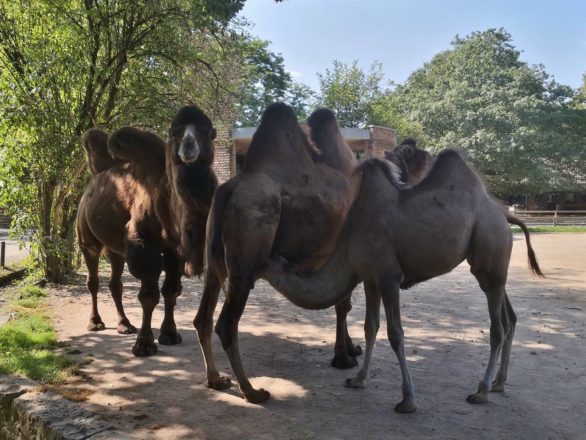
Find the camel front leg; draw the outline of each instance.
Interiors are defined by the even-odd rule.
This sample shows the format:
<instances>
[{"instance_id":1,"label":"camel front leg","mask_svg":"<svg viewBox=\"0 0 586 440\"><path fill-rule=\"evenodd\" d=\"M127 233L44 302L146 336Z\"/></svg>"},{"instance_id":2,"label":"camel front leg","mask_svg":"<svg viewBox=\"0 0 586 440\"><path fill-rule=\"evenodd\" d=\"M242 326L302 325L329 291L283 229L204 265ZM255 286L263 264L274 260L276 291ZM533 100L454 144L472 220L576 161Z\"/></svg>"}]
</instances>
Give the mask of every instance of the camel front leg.
<instances>
[{"instance_id":1,"label":"camel front leg","mask_svg":"<svg viewBox=\"0 0 586 440\"><path fill-rule=\"evenodd\" d=\"M360 346L354 345L347 329L347 315L352 308L351 301L351 295L335 306L336 314L336 340L334 349L335 353L334 357L331 362L332 367L340 369L348 369L358 365L358 361L354 358L362 353Z\"/></svg>"},{"instance_id":2,"label":"camel front leg","mask_svg":"<svg viewBox=\"0 0 586 440\"><path fill-rule=\"evenodd\" d=\"M180 296L182 291L180 262L176 255L169 251L164 252L164 259L163 261L165 273L165 277L161 291L164 298L164 318L160 328L160 334L158 340L161 345L176 345L182 342L182 336L178 333L174 319L174 309L176 305L176 299Z\"/></svg>"},{"instance_id":3,"label":"camel front leg","mask_svg":"<svg viewBox=\"0 0 586 440\"><path fill-rule=\"evenodd\" d=\"M211 340L213 325L213 316L217 303L221 287L221 283L213 270L208 269L206 273L203 293L198 311L194 319L193 324L197 332L200 345L204 359L207 377L207 387L218 390L226 389L232 385L230 378L221 376L215 365Z\"/></svg>"},{"instance_id":4,"label":"camel front leg","mask_svg":"<svg viewBox=\"0 0 586 440\"><path fill-rule=\"evenodd\" d=\"M150 277L141 280L141 287L138 296L143 311L142 320L142 324L137 336L136 342L132 349L133 354L138 357L147 357L156 354L158 350L157 346L154 341L154 335L152 329L152 314L159 301L158 275L155 277Z\"/></svg>"},{"instance_id":5,"label":"camel front leg","mask_svg":"<svg viewBox=\"0 0 586 440\"><path fill-rule=\"evenodd\" d=\"M250 290L251 283L247 283L245 278L239 280L234 277L230 277L230 284L226 298L216 326L216 332L220 338L223 347L226 352L233 370L238 382L240 390L246 400L252 403L260 403L269 399L270 393L263 389L257 389L253 388L246 375L243 366L239 350L238 337L238 324L245 307Z\"/></svg>"},{"instance_id":6,"label":"camel front leg","mask_svg":"<svg viewBox=\"0 0 586 440\"><path fill-rule=\"evenodd\" d=\"M411 413L417 411L417 406L414 394L414 388L407 365L404 349L404 334L401 322L400 309L400 277L388 276L386 277L381 277L379 284L386 315L388 336L391 346L397 357L401 369L403 400L395 406L395 411L402 413Z\"/></svg>"},{"instance_id":7,"label":"camel front leg","mask_svg":"<svg viewBox=\"0 0 586 440\"><path fill-rule=\"evenodd\" d=\"M367 378L372 354L380 324L380 305L381 297L375 285L369 283L365 283L366 301L366 314L364 327L366 343L366 350L364 360L362 367L355 378L346 380L345 385L348 388L365 388L367 383Z\"/></svg>"}]
</instances>

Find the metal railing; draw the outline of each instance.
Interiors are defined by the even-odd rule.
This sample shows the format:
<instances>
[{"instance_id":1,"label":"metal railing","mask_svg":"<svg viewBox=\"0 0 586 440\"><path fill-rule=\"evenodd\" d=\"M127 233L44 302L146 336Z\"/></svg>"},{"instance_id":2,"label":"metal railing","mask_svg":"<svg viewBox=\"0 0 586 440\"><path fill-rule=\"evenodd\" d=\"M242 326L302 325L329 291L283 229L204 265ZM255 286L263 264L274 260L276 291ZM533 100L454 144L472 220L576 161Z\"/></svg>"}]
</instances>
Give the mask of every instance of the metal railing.
<instances>
[{"instance_id":1,"label":"metal railing","mask_svg":"<svg viewBox=\"0 0 586 440\"><path fill-rule=\"evenodd\" d=\"M521 210L518 209L510 211L513 215L521 220L528 225L550 225L557 226L561 225L582 226L586 226L586 211L548 210Z\"/></svg>"}]
</instances>

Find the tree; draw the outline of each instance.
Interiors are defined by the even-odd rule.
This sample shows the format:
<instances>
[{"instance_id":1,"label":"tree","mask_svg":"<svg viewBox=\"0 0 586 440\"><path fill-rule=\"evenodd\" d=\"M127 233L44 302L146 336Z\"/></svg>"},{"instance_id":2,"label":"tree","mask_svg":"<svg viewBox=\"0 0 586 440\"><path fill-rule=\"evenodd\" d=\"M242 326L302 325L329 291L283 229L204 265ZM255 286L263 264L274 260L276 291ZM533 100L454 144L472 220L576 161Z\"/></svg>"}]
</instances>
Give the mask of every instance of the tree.
<instances>
[{"instance_id":1,"label":"tree","mask_svg":"<svg viewBox=\"0 0 586 440\"><path fill-rule=\"evenodd\" d=\"M161 121L169 121L169 113L187 100L211 95L215 92L206 86L205 93L199 93L199 84L188 70L195 67L205 78L204 83L212 81L218 94L225 81L216 73L214 57L221 57L225 43L235 35L226 31L228 23L242 7L244 0L167 0L156 2L141 0L118 2L107 0L34 0L15 2L2 0L0 7L0 105L2 116L0 122L0 171L1 203L16 214L16 226L33 229L43 269L48 280L59 282L70 269L74 250L74 227L76 210L83 184L85 165L79 139L84 130L96 124L108 128L130 122L143 122L162 130ZM239 84L242 78L236 78L229 84Z\"/></svg>"},{"instance_id":2,"label":"tree","mask_svg":"<svg viewBox=\"0 0 586 440\"><path fill-rule=\"evenodd\" d=\"M284 60L282 56L268 50L269 42L262 40L252 40L248 44L241 46L240 52L243 56L248 70L247 77L251 79L243 85L240 99L238 125L243 126L258 126L262 113L267 106L273 102L284 101L291 105L296 112L298 117L302 119L306 118L310 108L313 95L311 89L305 85L294 82L284 66Z\"/></svg>"},{"instance_id":3,"label":"tree","mask_svg":"<svg viewBox=\"0 0 586 440\"><path fill-rule=\"evenodd\" d=\"M520 52L513 47L511 35L502 29L490 29L483 32L475 32L464 38L457 36L452 43L452 48L439 54L411 75L405 84L397 88L397 99L401 108L405 109L408 119L419 124L437 149L456 146L465 150L469 157L485 176L492 191L502 195L510 194L533 193L567 186L576 179L565 165L578 160L584 162L584 156L580 157L575 130L578 115L569 108L573 92L571 88L559 85L549 77L542 66L530 66L520 60Z\"/></svg>"},{"instance_id":4,"label":"tree","mask_svg":"<svg viewBox=\"0 0 586 440\"><path fill-rule=\"evenodd\" d=\"M364 73L355 61L350 65L334 60L332 70L328 69L322 74L318 73L320 85L320 95L318 99L318 104L334 111L341 126L358 127L366 125L372 112L371 104L381 97L383 93L382 82L383 78L382 65L377 62L373 63L368 74Z\"/></svg>"}]
</instances>

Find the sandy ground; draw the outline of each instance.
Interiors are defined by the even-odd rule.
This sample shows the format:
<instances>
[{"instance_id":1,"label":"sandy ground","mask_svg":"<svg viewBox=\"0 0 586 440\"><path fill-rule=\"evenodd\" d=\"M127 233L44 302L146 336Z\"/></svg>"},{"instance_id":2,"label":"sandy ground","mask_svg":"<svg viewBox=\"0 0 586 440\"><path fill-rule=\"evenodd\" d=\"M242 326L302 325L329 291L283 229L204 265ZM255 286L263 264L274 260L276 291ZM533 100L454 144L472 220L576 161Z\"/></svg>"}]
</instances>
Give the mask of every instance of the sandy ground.
<instances>
[{"instance_id":1,"label":"sandy ground","mask_svg":"<svg viewBox=\"0 0 586 440\"><path fill-rule=\"evenodd\" d=\"M408 415L395 414L393 407L401 398L399 366L387 340L383 318L373 357L367 390L344 389L343 379L355 376L357 369L341 371L328 367L333 352L335 311L306 311L295 307L261 281L252 293L239 328L242 359L254 385L269 389L273 398L263 406L246 403L235 388L223 392L206 389L204 367L192 322L201 294L201 283L187 280L177 308L177 323L185 341L174 347L159 346L159 354L145 360L133 357L130 351L135 337L118 335L115 330L115 310L107 290L107 279L104 273L100 298L101 315L109 329L95 334L85 331L91 305L81 277L69 289L56 291L53 302L60 338L81 353L70 357L93 360L82 368L86 379L75 387L90 396L83 404L138 439L387 439L391 438L476 439L586 439L586 346L585 342L586 302L586 234L533 234L533 242L542 268L548 277L542 280L532 276L527 268L526 249L522 235L516 234L507 292L519 317L513 348L508 384L504 394L492 394L488 405L473 406L465 402L466 395L475 391L488 359L489 318L485 298L464 263L450 274L419 285L402 294L402 312L409 363L419 406L418 412ZM363 346L364 295L360 287L354 294L354 308L349 317L350 335ZM127 277L125 305L132 323L140 325L140 307L136 298L137 282ZM226 356L214 334L215 354L220 369L231 375ZM162 300L154 316L155 326L163 320Z\"/></svg>"}]
</instances>

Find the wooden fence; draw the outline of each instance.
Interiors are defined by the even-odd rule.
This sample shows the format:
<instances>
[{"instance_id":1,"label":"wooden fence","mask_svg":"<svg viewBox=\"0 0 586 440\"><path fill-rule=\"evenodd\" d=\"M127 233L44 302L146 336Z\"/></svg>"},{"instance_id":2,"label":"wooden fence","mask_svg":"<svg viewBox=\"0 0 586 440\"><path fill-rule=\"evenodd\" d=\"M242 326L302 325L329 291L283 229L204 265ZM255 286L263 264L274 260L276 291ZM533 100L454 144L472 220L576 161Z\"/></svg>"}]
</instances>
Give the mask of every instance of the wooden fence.
<instances>
[{"instance_id":1,"label":"wooden fence","mask_svg":"<svg viewBox=\"0 0 586 440\"><path fill-rule=\"evenodd\" d=\"M586 211L564 211L560 210L542 211L515 210L510 212L528 225L551 225L556 226L561 225L586 226Z\"/></svg>"}]
</instances>

